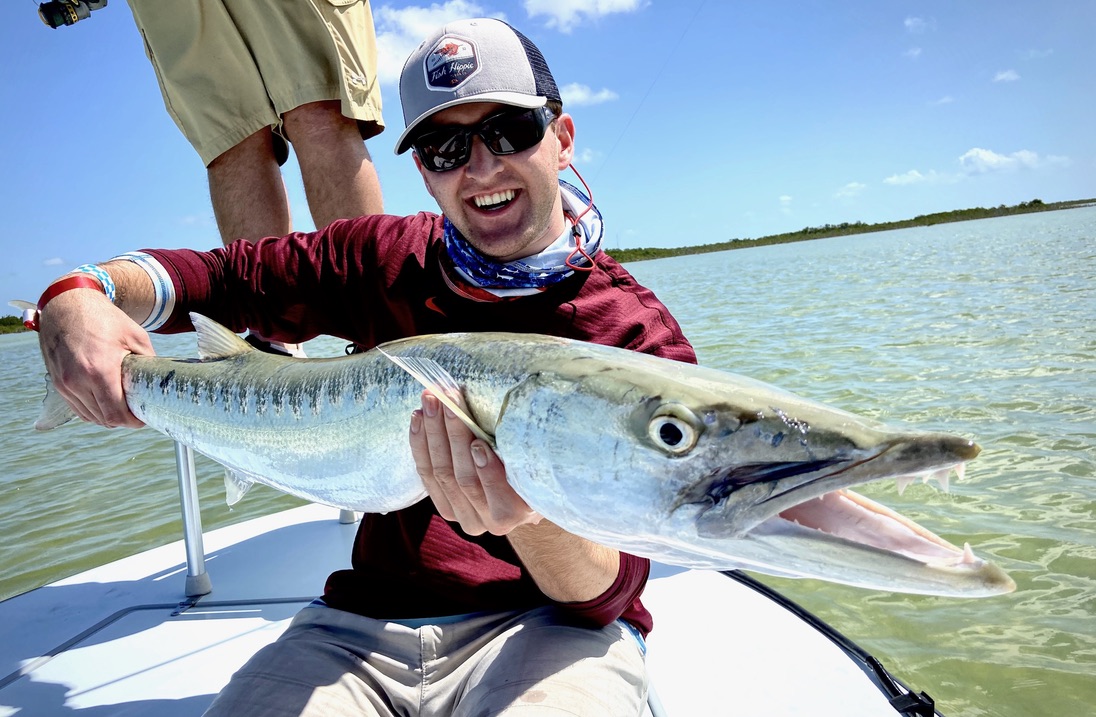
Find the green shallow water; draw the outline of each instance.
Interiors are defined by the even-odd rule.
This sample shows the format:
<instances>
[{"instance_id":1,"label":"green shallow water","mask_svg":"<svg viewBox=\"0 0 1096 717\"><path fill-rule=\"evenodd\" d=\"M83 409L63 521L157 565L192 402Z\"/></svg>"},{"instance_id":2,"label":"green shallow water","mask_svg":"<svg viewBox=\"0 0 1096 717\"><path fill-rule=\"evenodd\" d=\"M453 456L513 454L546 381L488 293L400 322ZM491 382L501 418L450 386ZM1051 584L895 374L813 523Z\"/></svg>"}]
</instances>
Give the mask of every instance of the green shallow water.
<instances>
[{"instance_id":1,"label":"green shallow water","mask_svg":"<svg viewBox=\"0 0 1096 717\"><path fill-rule=\"evenodd\" d=\"M948 494L916 484L899 497L894 484L870 486L862 491L1001 565L1019 583L1016 593L989 599L965 600L886 594L818 582L764 578L869 650L905 682L936 697L938 708L949 717L1054 715L1088 717L1096 703L1096 325L1096 207L636 263L628 267L670 306L697 347L702 363L765 380L809 397L879 419L970 436L984 449ZM44 435L30 429L43 393L41 361L34 335L0 336L0 384L7 403L0 418L0 599L180 536L172 443L152 430L123 431L74 424ZM197 462L204 526L209 529L300 503L259 485L233 510L224 505L221 470L199 455ZM192 336L155 338L158 351L166 355L193 355ZM342 344L324 339L310 346L311 355L338 355Z\"/></svg>"}]
</instances>

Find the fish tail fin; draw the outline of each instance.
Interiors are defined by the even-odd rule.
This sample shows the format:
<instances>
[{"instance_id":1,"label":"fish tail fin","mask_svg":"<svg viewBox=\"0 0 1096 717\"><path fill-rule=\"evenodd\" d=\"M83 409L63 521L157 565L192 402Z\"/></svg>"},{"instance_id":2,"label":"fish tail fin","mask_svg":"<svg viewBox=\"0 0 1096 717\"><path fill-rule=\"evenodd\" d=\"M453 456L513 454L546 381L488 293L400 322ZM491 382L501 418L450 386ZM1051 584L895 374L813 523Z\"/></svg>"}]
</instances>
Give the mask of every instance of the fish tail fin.
<instances>
[{"instance_id":1,"label":"fish tail fin","mask_svg":"<svg viewBox=\"0 0 1096 717\"><path fill-rule=\"evenodd\" d=\"M215 321L192 311L189 315L197 335L199 359L210 359L225 358L244 354L256 350L231 330Z\"/></svg>"},{"instance_id":2,"label":"fish tail fin","mask_svg":"<svg viewBox=\"0 0 1096 717\"><path fill-rule=\"evenodd\" d=\"M243 474L226 467L224 480L226 495L226 505L232 506L239 502L250 489L255 482Z\"/></svg>"},{"instance_id":3,"label":"fish tail fin","mask_svg":"<svg viewBox=\"0 0 1096 717\"><path fill-rule=\"evenodd\" d=\"M51 376L47 373L45 377L46 383L46 392L40 413L34 424L35 429L41 431L51 430L76 418L75 412L54 387ZM24 311L24 324L28 318L27 312L37 312L37 306L30 302L22 300L10 300L9 306Z\"/></svg>"},{"instance_id":4,"label":"fish tail fin","mask_svg":"<svg viewBox=\"0 0 1096 717\"><path fill-rule=\"evenodd\" d=\"M393 356L378 347L378 351L414 378L434 395L460 419L479 438L495 448L495 439L478 425L458 403L454 397L460 397L463 392L456 380L437 362L429 358Z\"/></svg>"},{"instance_id":5,"label":"fish tail fin","mask_svg":"<svg viewBox=\"0 0 1096 717\"><path fill-rule=\"evenodd\" d=\"M46 373L46 393L40 413L34 425L35 429L41 431L51 430L74 419L76 415L68 403L55 388L51 376Z\"/></svg>"}]
</instances>

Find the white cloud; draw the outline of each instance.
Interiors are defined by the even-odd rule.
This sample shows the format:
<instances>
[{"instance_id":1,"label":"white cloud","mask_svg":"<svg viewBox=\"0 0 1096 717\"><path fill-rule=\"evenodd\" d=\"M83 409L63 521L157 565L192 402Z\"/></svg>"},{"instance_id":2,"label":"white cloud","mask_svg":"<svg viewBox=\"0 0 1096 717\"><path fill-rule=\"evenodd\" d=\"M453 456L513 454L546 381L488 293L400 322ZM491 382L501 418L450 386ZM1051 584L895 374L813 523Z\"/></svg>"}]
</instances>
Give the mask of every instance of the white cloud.
<instances>
[{"instance_id":1,"label":"white cloud","mask_svg":"<svg viewBox=\"0 0 1096 717\"><path fill-rule=\"evenodd\" d=\"M959 157L959 163L964 170L970 173L984 173L1002 171L1009 171L1017 169L1024 164L1020 156L1030 160L1032 152L1024 151L1010 155L1004 155L980 148L973 148Z\"/></svg>"},{"instance_id":2,"label":"white cloud","mask_svg":"<svg viewBox=\"0 0 1096 717\"><path fill-rule=\"evenodd\" d=\"M589 148L577 151L573 157L573 163L576 164L585 166L590 164L596 160L599 154Z\"/></svg>"},{"instance_id":3,"label":"white cloud","mask_svg":"<svg viewBox=\"0 0 1096 717\"><path fill-rule=\"evenodd\" d=\"M883 180L884 184L901 186L921 183L927 181L927 178L918 171L914 169L902 174L898 174L888 177Z\"/></svg>"},{"instance_id":4,"label":"white cloud","mask_svg":"<svg viewBox=\"0 0 1096 717\"><path fill-rule=\"evenodd\" d=\"M922 48L918 47L913 47L903 53L904 56L911 59L915 59L919 58L922 53Z\"/></svg>"},{"instance_id":5,"label":"white cloud","mask_svg":"<svg viewBox=\"0 0 1096 717\"><path fill-rule=\"evenodd\" d=\"M789 195L782 195L779 197L780 209L781 213L786 214L791 214L792 210L791 205L793 197Z\"/></svg>"},{"instance_id":6,"label":"white cloud","mask_svg":"<svg viewBox=\"0 0 1096 717\"><path fill-rule=\"evenodd\" d=\"M611 90L603 89L595 92L587 86L575 82L559 88L563 102L565 107L599 104L618 99L619 95Z\"/></svg>"},{"instance_id":7,"label":"white cloud","mask_svg":"<svg viewBox=\"0 0 1096 717\"><path fill-rule=\"evenodd\" d=\"M955 177L951 175L936 172L935 170L930 170L926 173L922 173L916 169L912 169L905 173L892 175L883 180L884 184L895 186L907 186L917 184L928 184L949 183L955 181Z\"/></svg>"},{"instance_id":8,"label":"white cloud","mask_svg":"<svg viewBox=\"0 0 1096 717\"><path fill-rule=\"evenodd\" d=\"M43 261L43 266L57 266L62 265L65 263L63 259L59 257L53 257L55 258L50 258Z\"/></svg>"},{"instance_id":9,"label":"white cloud","mask_svg":"<svg viewBox=\"0 0 1096 717\"><path fill-rule=\"evenodd\" d=\"M1042 157L1035 152L1028 150L1020 150L1007 155L1001 154L982 148L973 148L958 158L960 172L939 172L932 170L923 173L913 168L905 173L891 175L883 180L884 184L892 186L908 186L922 184L953 184L976 175L1016 171L1024 169L1037 170L1071 165L1070 157L1055 155L1049 155Z\"/></svg>"},{"instance_id":10,"label":"white cloud","mask_svg":"<svg viewBox=\"0 0 1096 717\"><path fill-rule=\"evenodd\" d=\"M1023 56L1027 59L1032 60L1043 59L1053 54L1053 49L1047 49L1043 50L1031 49Z\"/></svg>"},{"instance_id":11,"label":"white cloud","mask_svg":"<svg viewBox=\"0 0 1096 717\"><path fill-rule=\"evenodd\" d=\"M867 185L857 182L851 182L838 190L833 197L838 198L850 198L860 195L867 187Z\"/></svg>"},{"instance_id":12,"label":"white cloud","mask_svg":"<svg viewBox=\"0 0 1096 717\"><path fill-rule=\"evenodd\" d=\"M376 29L378 53L378 77L382 84L397 84L405 61L412 51L416 49L426 36L445 23L460 19L487 16L505 20L504 13L488 13L482 5L468 0L449 0L440 4L435 3L427 7L410 6L397 9L389 5L374 6L373 13Z\"/></svg>"},{"instance_id":13,"label":"white cloud","mask_svg":"<svg viewBox=\"0 0 1096 717\"><path fill-rule=\"evenodd\" d=\"M1010 70L1001 71L996 74L993 79L994 82L1012 82L1020 80L1020 75L1015 70L1009 69Z\"/></svg>"},{"instance_id":14,"label":"white cloud","mask_svg":"<svg viewBox=\"0 0 1096 717\"><path fill-rule=\"evenodd\" d=\"M1070 164L1070 159L1064 156L1052 155L1042 158L1035 152L1028 150L1019 150L1008 155L1004 155L982 148L973 148L959 158L960 165L966 173L977 174L1024 169L1037 169L1053 166L1064 166Z\"/></svg>"},{"instance_id":15,"label":"white cloud","mask_svg":"<svg viewBox=\"0 0 1096 717\"><path fill-rule=\"evenodd\" d=\"M910 33L919 34L924 32L929 29L930 23L923 18L915 17L907 17L904 21L904 26Z\"/></svg>"},{"instance_id":16,"label":"white cloud","mask_svg":"<svg viewBox=\"0 0 1096 717\"><path fill-rule=\"evenodd\" d=\"M940 98L937 100L928 103L932 106L940 106L953 103L954 101L953 97L949 95Z\"/></svg>"},{"instance_id":17,"label":"white cloud","mask_svg":"<svg viewBox=\"0 0 1096 717\"><path fill-rule=\"evenodd\" d=\"M568 33L579 23L600 18L615 13L635 12L648 4L648 0L524 0L523 6L530 17L547 16L546 26Z\"/></svg>"}]
</instances>

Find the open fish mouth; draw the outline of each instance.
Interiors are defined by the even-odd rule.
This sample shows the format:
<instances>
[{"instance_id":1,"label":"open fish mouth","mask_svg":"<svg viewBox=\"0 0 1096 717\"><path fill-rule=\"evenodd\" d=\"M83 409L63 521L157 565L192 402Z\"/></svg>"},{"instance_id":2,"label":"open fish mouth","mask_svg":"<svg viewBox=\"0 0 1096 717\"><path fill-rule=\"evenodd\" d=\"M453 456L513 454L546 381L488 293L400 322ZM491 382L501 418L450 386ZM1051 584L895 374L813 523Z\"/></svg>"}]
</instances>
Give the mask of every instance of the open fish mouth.
<instances>
[{"instance_id":1,"label":"open fish mouth","mask_svg":"<svg viewBox=\"0 0 1096 717\"><path fill-rule=\"evenodd\" d=\"M783 522L833 538L931 563L939 562L956 563L973 559L968 547L959 548L898 513L849 489L856 485L894 479L901 495L913 481L935 482L948 491L953 471L962 479L967 461L977 456L981 449L971 441L944 434L907 434L898 438L881 438L869 448L833 451L828 455L795 460L732 464L710 475L679 494L678 507L689 504L700 507L696 518L698 534L712 538L741 538L752 532L782 532L790 529Z\"/></svg>"},{"instance_id":2,"label":"open fish mouth","mask_svg":"<svg viewBox=\"0 0 1096 717\"><path fill-rule=\"evenodd\" d=\"M780 522L790 523L800 528L816 531L828 537L848 541L858 545L904 556L922 563L944 567L978 566L983 562L974 555L968 542L960 548L899 513L854 491L842 488L788 507L759 525L762 531L787 529ZM952 471L960 481L965 475L965 461L948 467L895 477L900 495L912 483L919 480L925 483L936 481L944 492L949 492Z\"/></svg>"}]
</instances>

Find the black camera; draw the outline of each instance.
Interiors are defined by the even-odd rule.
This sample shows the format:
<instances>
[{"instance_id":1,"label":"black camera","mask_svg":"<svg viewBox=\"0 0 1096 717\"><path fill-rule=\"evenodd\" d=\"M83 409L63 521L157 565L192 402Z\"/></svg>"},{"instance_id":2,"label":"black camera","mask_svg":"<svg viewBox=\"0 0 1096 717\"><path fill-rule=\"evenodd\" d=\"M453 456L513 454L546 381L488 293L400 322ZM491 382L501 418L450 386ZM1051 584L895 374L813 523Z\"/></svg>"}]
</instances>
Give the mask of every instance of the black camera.
<instances>
[{"instance_id":1,"label":"black camera","mask_svg":"<svg viewBox=\"0 0 1096 717\"><path fill-rule=\"evenodd\" d=\"M71 25L90 16L91 12L102 8L107 5L108 0L53 0L53 1L41 3L38 11L40 19L48 26L55 29L63 25Z\"/></svg>"}]
</instances>

